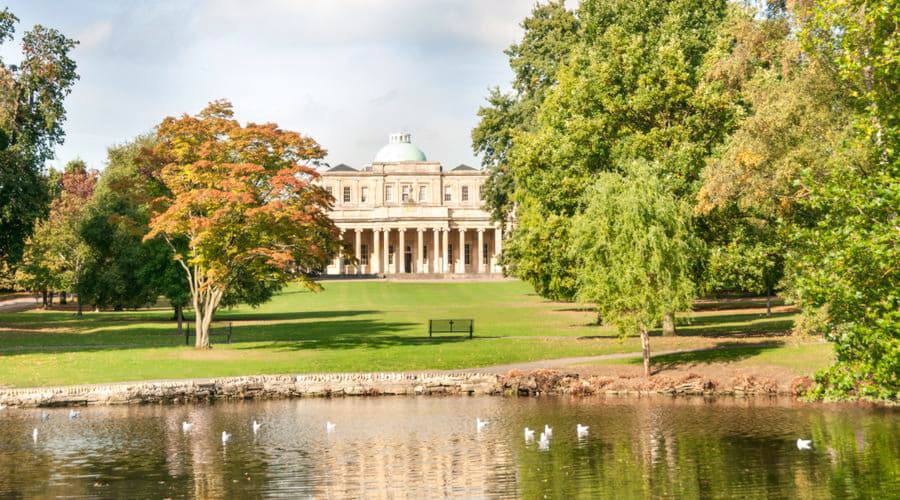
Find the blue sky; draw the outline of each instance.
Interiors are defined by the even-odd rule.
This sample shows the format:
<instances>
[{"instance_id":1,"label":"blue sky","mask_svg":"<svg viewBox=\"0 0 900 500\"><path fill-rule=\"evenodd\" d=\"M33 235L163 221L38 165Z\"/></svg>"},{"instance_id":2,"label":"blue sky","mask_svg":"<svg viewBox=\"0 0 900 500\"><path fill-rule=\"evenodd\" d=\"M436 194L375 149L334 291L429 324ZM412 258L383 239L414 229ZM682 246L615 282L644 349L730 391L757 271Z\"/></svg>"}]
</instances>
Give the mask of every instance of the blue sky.
<instances>
[{"instance_id":1,"label":"blue sky","mask_svg":"<svg viewBox=\"0 0 900 500\"><path fill-rule=\"evenodd\" d=\"M430 159L451 167L461 163L480 165L471 150L470 131L477 122L476 113L490 86L508 87L512 76L502 50L521 37L520 21L529 13L534 0L298 0L136 1L14 0L6 4L19 19L18 35L37 23L53 27L82 42L73 53L81 77L67 101L66 143L58 148L54 166L79 156L95 168L104 168L107 147L146 132L166 116L199 111L210 99L227 98L233 102L239 121L273 122L311 136L329 150L328 163L367 164L392 131L407 131ZM7 64L18 59L18 43L7 42L0 50L0 55Z\"/></svg>"}]
</instances>

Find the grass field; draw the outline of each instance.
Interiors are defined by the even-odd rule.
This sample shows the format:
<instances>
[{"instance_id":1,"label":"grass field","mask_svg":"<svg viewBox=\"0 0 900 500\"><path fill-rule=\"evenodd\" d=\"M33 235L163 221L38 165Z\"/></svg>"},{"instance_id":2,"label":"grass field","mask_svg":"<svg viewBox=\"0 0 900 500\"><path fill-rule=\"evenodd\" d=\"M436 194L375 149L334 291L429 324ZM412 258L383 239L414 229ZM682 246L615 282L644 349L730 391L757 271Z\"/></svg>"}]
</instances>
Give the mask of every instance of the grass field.
<instances>
[{"instance_id":1,"label":"grass field","mask_svg":"<svg viewBox=\"0 0 900 500\"><path fill-rule=\"evenodd\" d=\"M171 310L163 308L136 311L87 313L79 319L70 311L32 311L0 315L0 386L27 386L276 373L456 369L565 357L639 351L638 338L619 339L614 328L594 325L595 314L577 305L544 301L525 284L515 281L430 283L363 281L359 282L324 282L325 290L315 294L292 286L258 309L244 307L221 311L217 320L233 323L233 344L216 344L211 351L196 351L184 345L184 338L176 336ZM793 325L794 313L781 306L772 317L765 317L759 300L745 300L733 303L718 301L699 303L675 337L655 337L651 344L655 351L719 346L732 343L776 342ZM474 318L476 338L427 338L427 320L433 318Z\"/></svg>"}]
</instances>

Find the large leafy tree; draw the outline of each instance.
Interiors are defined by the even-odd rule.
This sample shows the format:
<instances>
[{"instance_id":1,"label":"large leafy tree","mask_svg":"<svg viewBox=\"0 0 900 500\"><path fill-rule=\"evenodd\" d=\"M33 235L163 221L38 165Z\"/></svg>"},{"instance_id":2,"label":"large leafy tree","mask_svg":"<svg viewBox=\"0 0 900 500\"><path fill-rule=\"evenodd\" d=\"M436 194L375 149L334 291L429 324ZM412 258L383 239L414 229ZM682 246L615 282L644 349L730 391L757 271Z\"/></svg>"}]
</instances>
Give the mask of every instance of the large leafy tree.
<instances>
[{"instance_id":1,"label":"large leafy tree","mask_svg":"<svg viewBox=\"0 0 900 500\"><path fill-rule=\"evenodd\" d=\"M209 348L208 330L215 313L229 289L243 285L280 287L293 278L312 288L317 285L303 272L324 267L340 247L338 230L326 214L332 200L323 188L313 183L317 173L307 163L320 159L326 153L315 141L298 133L283 130L272 124L249 124L242 126L234 119L231 104L226 101L215 101L197 115L166 119L158 127L153 156L165 164L158 176L169 192L157 200L147 239L160 238L169 245L186 278L195 315L198 348Z\"/></svg>"},{"instance_id":2,"label":"large leafy tree","mask_svg":"<svg viewBox=\"0 0 900 500\"><path fill-rule=\"evenodd\" d=\"M567 249L571 238L571 220L585 208L583 194L600 172L616 172L620 164L636 157L658 162L660 174L678 196L691 196L696 189L703 160L731 129L733 110L724 94L704 79L704 61L717 39L718 28L728 9L725 1L709 0L630 2L632 1L584 1L579 8L580 39L556 74L558 82L548 91L537 113L535 128L516 133L507 159L515 187L516 223L506 254L512 272L533 284L540 295L556 299L570 299L576 294L577 266Z\"/></svg>"},{"instance_id":3,"label":"large leafy tree","mask_svg":"<svg viewBox=\"0 0 900 500\"><path fill-rule=\"evenodd\" d=\"M20 286L26 289L46 291L80 292L80 285L89 251L80 235L80 228L86 213L86 207L93 194L98 172L88 170L83 161L76 160L68 163L58 179L58 195L53 199L48 218L39 222L34 232L28 241L21 267L17 270L17 279Z\"/></svg>"},{"instance_id":4,"label":"large leafy tree","mask_svg":"<svg viewBox=\"0 0 900 500\"><path fill-rule=\"evenodd\" d=\"M622 335L641 335L645 376L650 376L650 356L649 329L663 320L667 313L690 306L695 290L692 274L693 262L701 245L691 226L691 206L686 200L676 197L667 183L658 173L658 166L635 160L622 166L623 173L605 173L598 175L595 182L584 195L585 209L574 218L572 226L572 254L579 267L577 282L577 299L582 302L594 304L604 319L617 325Z\"/></svg>"},{"instance_id":5,"label":"large leafy tree","mask_svg":"<svg viewBox=\"0 0 900 500\"><path fill-rule=\"evenodd\" d=\"M533 128L537 110L547 92L556 82L556 74L560 65L567 59L578 38L578 22L574 13L566 8L563 0L536 4L530 16L521 23L524 33L521 41L511 46L505 51L514 74L513 91L505 94L497 87L490 89L486 105L478 110L479 123L472 132L473 151L482 155L482 164L489 174L485 186L485 199L494 218L504 224L511 216L514 208L512 196L515 186L508 167L508 156L515 134Z\"/></svg>"},{"instance_id":6,"label":"large leafy tree","mask_svg":"<svg viewBox=\"0 0 900 500\"><path fill-rule=\"evenodd\" d=\"M844 104L850 108L853 134L822 161L829 167L822 176L808 171L804 177L810 194L798 203L803 217L793 219L791 266L794 271L796 293L804 304L827 308L830 325L828 337L835 344L836 364L818 375L819 394L833 396L850 394L865 397L897 399L900 395L900 263L900 230L897 223L900 204L900 130L900 94L900 43L897 32L897 4L889 0L828 1L801 3L797 15L803 22L800 38L808 55L830 70L843 90Z\"/></svg>"},{"instance_id":7,"label":"large leafy tree","mask_svg":"<svg viewBox=\"0 0 900 500\"><path fill-rule=\"evenodd\" d=\"M53 156L53 148L64 140L63 124L66 116L63 102L77 79L76 64L68 55L77 43L54 29L37 25L24 34L22 41L22 61L16 65L0 60L0 262L13 263L21 256L25 240L31 234L35 221L45 216L51 199L44 173L44 163ZM0 13L0 45L13 39L17 18L5 7Z\"/></svg>"}]
</instances>

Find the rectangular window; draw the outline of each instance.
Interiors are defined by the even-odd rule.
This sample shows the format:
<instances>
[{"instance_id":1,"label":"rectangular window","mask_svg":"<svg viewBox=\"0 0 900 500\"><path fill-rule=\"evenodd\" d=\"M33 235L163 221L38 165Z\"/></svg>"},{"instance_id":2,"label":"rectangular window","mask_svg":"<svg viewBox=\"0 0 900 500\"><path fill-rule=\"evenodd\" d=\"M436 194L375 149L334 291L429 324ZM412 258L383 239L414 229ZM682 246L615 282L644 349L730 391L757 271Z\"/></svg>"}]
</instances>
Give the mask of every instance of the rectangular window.
<instances>
[{"instance_id":1,"label":"rectangular window","mask_svg":"<svg viewBox=\"0 0 900 500\"><path fill-rule=\"evenodd\" d=\"M367 203L368 201L368 187L362 187L361 190L361 194L360 199L361 203Z\"/></svg>"},{"instance_id":2,"label":"rectangular window","mask_svg":"<svg viewBox=\"0 0 900 500\"><path fill-rule=\"evenodd\" d=\"M369 256L368 245L366 244L361 244L361 253L360 260L361 265L368 265L369 263Z\"/></svg>"},{"instance_id":3,"label":"rectangular window","mask_svg":"<svg viewBox=\"0 0 900 500\"><path fill-rule=\"evenodd\" d=\"M403 185L402 188L401 200L402 202L406 202L410 201L411 187L412 186L407 185Z\"/></svg>"},{"instance_id":4,"label":"rectangular window","mask_svg":"<svg viewBox=\"0 0 900 500\"><path fill-rule=\"evenodd\" d=\"M465 243L464 248L464 264L468 266L471 262L471 254L470 245Z\"/></svg>"},{"instance_id":5,"label":"rectangular window","mask_svg":"<svg viewBox=\"0 0 900 500\"><path fill-rule=\"evenodd\" d=\"M343 190L343 202L346 203L350 203L351 199L351 188L349 187L344 187Z\"/></svg>"},{"instance_id":6,"label":"rectangular window","mask_svg":"<svg viewBox=\"0 0 900 500\"><path fill-rule=\"evenodd\" d=\"M488 245L487 243L483 244L482 252L483 260L482 258L482 263L486 265L489 264Z\"/></svg>"},{"instance_id":7,"label":"rectangular window","mask_svg":"<svg viewBox=\"0 0 900 500\"><path fill-rule=\"evenodd\" d=\"M452 189L450 186L446 186L448 187L445 187L444 196L444 201L452 201Z\"/></svg>"},{"instance_id":8,"label":"rectangular window","mask_svg":"<svg viewBox=\"0 0 900 500\"><path fill-rule=\"evenodd\" d=\"M427 259L428 257L428 249L427 245L423 245L422 249L422 253L423 259Z\"/></svg>"},{"instance_id":9,"label":"rectangular window","mask_svg":"<svg viewBox=\"0 0 900 500\"><path fill-rule=\"evenodd\" d=\"M484 201L484 185L479 185L479 199L482 201Z\"/></svg>"},{"instance_id":10,"label":"rectangular window","mask_svg":"<svg viewBox=\"0 0 900 500\"><path fill-rule=\"evenodd\" d=\"M448 244L448 264L454 262L454 257L453 246L452 244Z\"/></svg>"},{"instance_id":11,"label":"rectangular window","mask_svg":"<svg viewBox=\"0 0 900 500\"><path fill-rule=\"evenodd\" d=\"M327 191L329 195L333 198L334 196L334 187L332 186L327 186Z\"/></svg>"},{"instance_id":12,"label":"rectangular window","mask_svg":"<svg viewBox=\"0 0 900 500\"><path fill-rule=\"evenodd\" d=\"M469 195L468 186L462 186L461 199L464 202L469 201Z\"/></svg>"},{"instance_id":13,"label":"rectangular window","mask_svg":"<svg viewBox=\"0 0 900 500\"><path fill-rule=\"evenodd\" d=\"M385 202L393 202L393 185L391 184L386 184L385 187Z\"/></svg>"},{"instance_id":14,"label":"rectangular window","mask_svg":"<svg viewBox=\"0 0 900 500\"><path fill-rule=\"evenodd\" d=\"M419 202L423 202L427 201L427 186L421 185L423 186L419 186L419 193L418 200Z\"/></svg>"},{"instance_id":15,"label":"rectangular window","mask_svg":"<svg viewBox=\"0 0 900 500\"><path fill-rule=\"evenodd\" d=\"M394 249L393 245L389 245L388 254L388 264L392 265L394 262Z\"/></svg>"}]
</instances>

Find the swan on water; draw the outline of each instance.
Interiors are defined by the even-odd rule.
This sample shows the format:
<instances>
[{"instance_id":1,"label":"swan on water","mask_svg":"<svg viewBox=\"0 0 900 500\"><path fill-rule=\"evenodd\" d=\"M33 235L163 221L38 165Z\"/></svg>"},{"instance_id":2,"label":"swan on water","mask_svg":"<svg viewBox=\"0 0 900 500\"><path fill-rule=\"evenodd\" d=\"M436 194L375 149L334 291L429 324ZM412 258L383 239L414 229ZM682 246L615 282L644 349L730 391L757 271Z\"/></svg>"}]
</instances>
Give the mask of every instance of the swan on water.
<instances>
[{"instance_id":1,"label":"swan on water","mask_svg":"<svg viewBox=\"0 0 900 500\"><path fill-rule=\"evenodd\" d=\"M191 430L193 426L193 423L188 423L190 422L183 421L182 424L182 430L183 432L187 432Z\"/></svg>"},{"instance_id":2,"label":"swan on water","mask_svg":"<svg viewBox=\"0 0 900 500\"><path fill-rule=\"evenodd\" d=\"M7 408L7 405L0 403L0 410L3 410Z\"/></svg>"},{"instance_id":3,"label":"swan on water","mask_svg":"<svg viewBox=\"0 0 900 500\"><path fill-rule=\"evenodd\" d=\"M80 411L77 411L73 409L69 411L69 418L72 419L80 417Z\"/></svg>"},{"instance_id":4,"label":"swan on water","mask_svg":"<svg viewBox=\"0 0 900 500\"><path fill-rule=\"evenodd\" d=\"M797 439L796 444L798 449L801 450L807 450L811 449L811 446L812 440Z\"/></svg>"},{"instance_id":5,"label":"swan on water","mask_svg":"<svg viewBox=\"0 0 900 500\"><path fill-rule=\"evenodd\" d=\"M262 426L262 424L257 422L255 419L252 424L252 427L254 434L257 433Z\"/></svg>"},{"instance_id":6,"label":"swan on water","mask_svg":"<svg viewBox=\"0 0 900 500\"><path fill-rule=\"evenodd\" d=\"M543 435L544 433L547 437L548 438L552 437L552 428L545 424L544 431L542 434Z\"/></svg>"},{"instance_id":7,"label":"swan on water","mask_svg":"<svg viewBox=\"0 0 900 500\"><path fill-rule=\"evenodd\" d=\"M223 445L228 442L231 436L231 434L230 434L225 431L223 431L221 437Z\"/></svg>"},{"instance_id":8,"label":"swan on water","mask_svg":"<svg viewBox=\"0 0 900 500\"><path fill-rule=\"evenodd\" d=\"M41 420L45 420L49 419L49 414L45 412L44 411L41 415Z\"/></svg>"},{"instance_id":9,"label":"swan on water","mask_svg":"<svg viewBox=\"0 0 900 500\"><path fill-rule=\"evenodd\" d=\"M577 436L580 437L584 437L588 435L588 432L589 426L582 425L580 424L576 424L576 428Z\"/></svg>"},{"instance_id":10,"label":"swan on water","mask_svg":"<svg viewBox=\"0 0 900 500\"><path fill-rule=\"evenodd\" d=\"M548 436L544 433L542 432L540 435L540 440L539 438L538 444L539 450L548 450L549 448L549 440Z\"/></svg>"},{"instance_id":11,"label":"swan on water","mask_svg":"<svg viewBox=\"0 0 900 500\"><path fill-rule=\"evenodd\" d=\"M535 431L526 427L524 430L524 436L526 441L529 441L534 439Z\"/></svg>"},{"instance_id":12,"label":"swan on water","mask_svg":"<svg viewBox=\"0 0 900 500\"><path fill-rule=\"evenodd\" d=\"M488 421L482 420L480 418L476 418L476 429L477 431L481 431L488 423Z\"/></svg>"},{"instance_id":13,"label":"swan on water","mask_svg":"<svg viewBox=\"0 0 900 500\"><path fill-rule=\"evenodd\" d=\"M38 429L36 428L34 428L32 433L32 437L34 442L37 442L38 438Z\"/></svg>"},{"instance_id":14,"label":"swan on water","mask_svg":"<svg viewBox=\"0 0 900 500\"><path fill-rule=\"evenodd\" d=\"M332 423L329 421L327 422L326 423L326 432L329 433L333 432L335 430L336 424Z\"/></svg>"}]
</instances>

